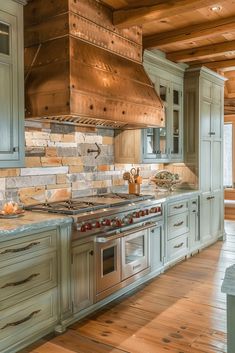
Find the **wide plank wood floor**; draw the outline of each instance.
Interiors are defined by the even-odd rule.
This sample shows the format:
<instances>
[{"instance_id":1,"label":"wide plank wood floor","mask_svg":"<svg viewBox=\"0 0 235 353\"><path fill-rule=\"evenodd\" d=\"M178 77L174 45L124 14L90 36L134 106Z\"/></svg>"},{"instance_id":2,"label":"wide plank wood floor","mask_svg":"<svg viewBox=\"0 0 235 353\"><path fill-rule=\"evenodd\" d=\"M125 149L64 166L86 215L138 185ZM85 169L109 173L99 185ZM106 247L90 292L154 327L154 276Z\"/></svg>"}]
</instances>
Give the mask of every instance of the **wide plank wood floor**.
<instances>
[{"instance_id":1,"label":"wide plank wood floor","mask_svg":"<svg viewBox=\"0 0 235 353\"><path fill-rule=\"evenodd\" d=\"M71 326L66 333L46 341L42 340L20 353L163 353L226 353L226 297L221 291L221 286L226 268L235 263L235 222L226 222L226 229L228 234L226 242L218 242L189 259L180 263L157 278L146 284L136 291L117 300L88 318Z\"/></svg>"}]
</instances>

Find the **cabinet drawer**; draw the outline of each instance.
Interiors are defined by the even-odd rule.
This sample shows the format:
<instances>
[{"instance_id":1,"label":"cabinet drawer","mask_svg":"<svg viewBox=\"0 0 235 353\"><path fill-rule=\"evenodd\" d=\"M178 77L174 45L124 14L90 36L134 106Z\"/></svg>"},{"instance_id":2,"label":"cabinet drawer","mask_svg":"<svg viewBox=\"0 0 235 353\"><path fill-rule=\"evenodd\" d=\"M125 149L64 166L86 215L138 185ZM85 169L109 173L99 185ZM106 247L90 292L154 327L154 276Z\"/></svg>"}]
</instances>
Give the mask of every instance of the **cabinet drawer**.
<instances>
[{"instance_id":1,"label":"cabinet drawer","mask_svg":"<svg viewBox=\"0 0 235 353\"><path fill-rule=\"evenodd\" d=\"M168 261L176 259L181 256L183 256L187 254L188 252L188 234L184 234L184 235L178 237L167 242L167 255Z\"/></svg>"},{"instance_id":2,"label":"cabinet drawer","mask_svg":"<svg viewBox=\"0 0 235 353\"><path fill-rule=\"evenodd\" d=\"M0 255L0 267L3 266L2 261L8 261L12 263L15 263L19 261L19 257L28 254L32 254L36 256L39 252L43 253L44 252L48 252L56 249L56 229L43 232L34 234L29 236L19 237L13 240L4 242L1 244Z\"/></svg>"},{"instance_id":3,"label":"cabinet drawer","mask_svg":"<svg viewBox=\"0 0 235 353\"><path fill-rule=\"evenodd\" d=\"M185 201L179 201L172 203L168 204L168 216L181 213L187 211L189 209L188 200L183 200Z\"/></svg>"},{"instance_id":4,"label":"cabinet drawer","mask_svg":"<svg viewBox=\"0 0 235 353\"><path fill-rule=\"evenodd\" d=\"M11 352L11 346L13 348L18 342L23 341L34 334L45 330L56 323L58 318L57 307L57 289L55 289L34 297L28 300L0 312L0 341L1 353L7 352Z\"/></svg>"},{"instance_id":5,"label":"cabinet drawer","mask_svg":"<svg viewBox=\"0 0 235 353\"><path fill-rule=\"evenodd\" d=\"M6 305L8 306L17 301L23 300L35 294L39 291L44 291L55 286L57 282L57 278L56 253L49 253L32 259L23 261L16 264L10 265L2 268L0 278L0 310ZM16 295L17 295L17 298L11 298ZM5 300L7 302L1 302Z\"/></svg>"},{"instance_id":6,"label":"cabinet drawer","mask_svg":"<svg viewBox=\"0 0 235 353\"><path fill-rule=\"evenodd\" d=\"M181 214L169 217L168 218L168 223L167 227L168 229L167 236L168 240L172 239L180 235L187 233L189 230L189 216L188 212L186 212Z\"/></svg>"}]
</instances>

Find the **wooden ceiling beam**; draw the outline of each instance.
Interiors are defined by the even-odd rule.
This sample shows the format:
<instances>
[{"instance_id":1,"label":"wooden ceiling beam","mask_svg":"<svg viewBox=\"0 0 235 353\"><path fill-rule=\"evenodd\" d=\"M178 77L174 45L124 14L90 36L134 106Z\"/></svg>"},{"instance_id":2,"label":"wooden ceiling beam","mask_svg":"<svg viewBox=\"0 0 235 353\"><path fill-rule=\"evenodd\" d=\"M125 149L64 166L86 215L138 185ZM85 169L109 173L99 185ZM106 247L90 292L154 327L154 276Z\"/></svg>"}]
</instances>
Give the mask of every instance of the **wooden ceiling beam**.
<instances>
[{"instance_id":1,"label":"wooden ceiling beam","mask_svg":"<svg viewBox=\"0 0 235 353\"><path fill-rule=\"evenodd\" d=\"M166 32L162 33L155 34L148 36L144 37L143 40L144 48L163 48L168 45L177 43L179 42L186 43L190 42L194 40L199 40L205 38L211 38L223 33L231 31L235 31L235 15L230 17L224 18L217 20L204 22L199 24L189 26Z\"/></svg>"},{"instance_id":2,"label":"wooden ceiling beam","mask_svg":"<svg viewBox=\"0 0 235 353\"><path fill-rule=\"evenodd\" d=\"M147 22L152 21L161 20L180 14L184 13L189 12L217 4L216 0L177 0L163 1L156 0L156 4L152 5L152 0L148 5L148 1L145 1L146 5L134 8L127 8L114 11L113 16L113 22L116 27L121 28L126 28L137 25L142 25Z\"/></svg>"},{"instance_id":3,"label":"wooden ceiling beam","mask_svg":"<svg viewBox=\"0 0 235 353\"><path fill-rule=\"evenodd\" d=\"M235 70L235 59L227 59L229 60L214 61L199 63L199 62L195 64L189 66L192 67L197 67L200 65L206 66L207 67L213 70L215 70L219 69L223 71L231 71Z\"/></svg>"},{"instance_id":4,"label":"wooden ceiling beam","mask_svg":"<svg viewBox=\"0 0 235 353\"><path fill-rule=\"evenodd\" d=\"M178 62L191 62L195 60L200 60L208 58L215 57L222 54L222 55L228 53L232 51L235 53L235 40L231 41L228 41L210 45L200 47L192 48L180 51L172 52L167 54L167 58L170 60Z\"/></svg>"}]
</instances>

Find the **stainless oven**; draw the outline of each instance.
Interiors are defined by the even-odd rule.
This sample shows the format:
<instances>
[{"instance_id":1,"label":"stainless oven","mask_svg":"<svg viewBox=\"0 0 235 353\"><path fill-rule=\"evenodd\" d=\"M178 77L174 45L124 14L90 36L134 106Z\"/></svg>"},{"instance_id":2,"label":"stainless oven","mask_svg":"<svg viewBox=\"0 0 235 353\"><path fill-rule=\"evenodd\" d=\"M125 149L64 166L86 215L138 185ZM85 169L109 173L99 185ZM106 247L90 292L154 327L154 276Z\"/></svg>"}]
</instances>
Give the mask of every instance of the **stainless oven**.
<instances>
[{"instance_id":1,"label":"stainless oven","mask_svg":"<svg viewBox=\"0 0 235 353\"><path fill-rule=\"evenodd\" d=\"M102 236L97 236L96 241L95 254L96 252L96 295L115 286L115 290L124 286L124 281L130 277L144 270L149 267L149 248L150 230L157 225L157 222L152 222L133 227L125 231L114 234L106 234Z\"/></svg>"},{"instance_id":2,"label":"stainless oven","mask_svg":"<svg viewBox=\"0 0 235 353\"><path fill-rule=\"evenodd\" d=\"M121 250L122 272L122 281L129 277L147 268L149 264L149 229L144 229L139 231L128 232L122 239Z\"/></svg>"}]
</instances>

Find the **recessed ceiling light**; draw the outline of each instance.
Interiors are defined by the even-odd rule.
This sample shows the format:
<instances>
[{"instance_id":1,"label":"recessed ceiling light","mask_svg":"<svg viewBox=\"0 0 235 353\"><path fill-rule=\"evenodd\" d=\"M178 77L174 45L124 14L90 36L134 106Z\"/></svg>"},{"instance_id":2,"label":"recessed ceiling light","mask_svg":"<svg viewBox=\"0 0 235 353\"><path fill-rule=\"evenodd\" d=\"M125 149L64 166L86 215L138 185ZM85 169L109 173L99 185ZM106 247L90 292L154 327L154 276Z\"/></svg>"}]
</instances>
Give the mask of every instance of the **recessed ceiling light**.
<instances>
[{"instance_id":1,"label":"recessed ceiling light","mask_svg":"<svg viewBox=\"0 0 235 353\"><path fill-rule=\"evenodd\" d=\"M214 12L218 12L221 11L222 7L223 6L217 5L215 5L211 7L210 10Z\"/></svg>"}]
</instances>

